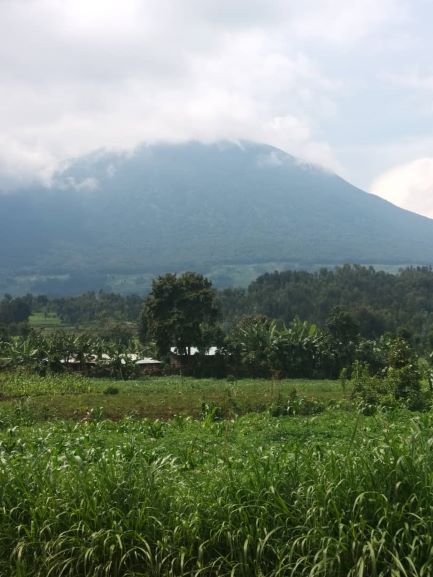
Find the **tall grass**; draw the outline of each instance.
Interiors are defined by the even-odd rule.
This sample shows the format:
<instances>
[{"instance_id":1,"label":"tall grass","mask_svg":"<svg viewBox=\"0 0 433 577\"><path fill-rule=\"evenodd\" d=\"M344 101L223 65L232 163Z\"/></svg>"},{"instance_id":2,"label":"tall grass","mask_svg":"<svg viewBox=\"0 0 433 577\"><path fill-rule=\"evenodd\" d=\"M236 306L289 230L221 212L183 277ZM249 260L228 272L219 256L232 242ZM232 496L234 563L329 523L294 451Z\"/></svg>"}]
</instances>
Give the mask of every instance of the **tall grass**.
<instances>
[{"instance_id":1,"label":"tall grass","mask_svg":"<svg viewBox=\"0 0 433 577\"><path fill-rule=\"evenodd\" d=\"M336 412L312 418L249 416L230 422L195 421L178 417L169 422L141 421L63 423L9 429L0 435L0 574L8 577L239 576L318 576L329 577L394 576L429 577L433 570L433 415L413 418L407 415L357 417Z\"/></svg>"}]
</instances>

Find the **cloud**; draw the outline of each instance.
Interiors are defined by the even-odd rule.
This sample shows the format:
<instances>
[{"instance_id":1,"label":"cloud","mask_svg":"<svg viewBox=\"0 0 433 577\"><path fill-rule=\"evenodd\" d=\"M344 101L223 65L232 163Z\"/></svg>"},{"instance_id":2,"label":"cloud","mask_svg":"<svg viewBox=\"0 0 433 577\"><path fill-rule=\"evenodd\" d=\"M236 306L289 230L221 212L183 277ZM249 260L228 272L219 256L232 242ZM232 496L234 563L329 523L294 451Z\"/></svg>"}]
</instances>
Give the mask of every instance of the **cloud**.
<instances>
[{"instance_id":1,"label":"cloud","mask_svg":"<svg viewBox=\"0 0 433 577\"><path fill-rule=\"evenodd\" d=\"M18 182L31 173L44 179L58 161L101 147L132 147L141 141L236 138L263 139L319 162L336 164L328 145L315 135L316 111L328 109L336 85L298 45L294 36L299 14L293 12L284 0L229 0L187 0L179 4L166 0L92 0L2 0L0 4L1 66L0 90L2 95L0 118L3 136L13 143L11 150L0 149L0 178L9 184L15 170Z\"/></svg>"},{"instance_id":2,"label":"cloud","mask_svg":"<svg viewBox=\"0 0 433 577\"><path fill-rule=\"evenodd\" d=\"M433 157L426 157L404 164L397 166L378 177L371 187L372 192L402 207L417 213L433 218Z\"/></svg>"},{"instance_id":3,"label":"cloud","mask_svg":"<svg viewBox=\"0 0 433 577\"><path fill-rule=\"evenodd\" d=\"M63 190L73 190L78 191L91 192L99 189L100 184L97 178L92 177L88 177L81 180L78 180L73 177L69 176L63 178L61 173L57 176L56 187L57 187Z\"/></svg>"},{"instance_id":4,"label":"cloud","mask_svg":"<svg viewBox=\"0 0 433 577\"><path fill-rule=\"evenodd\" d=\"M4 145L0 147L0 188L36 178L46 182L59 162L101 148L131 149L141 142L234 139L253 139L273 144L292 154L335 170L345 170L336 152L337 125L340 121L345 138L357 138L344 128L350 115L371 117L371 112L363 104L363 94L354 94L352 77L365 65L364 82L368 85L372 60L368 48L384 38L391 38L408 15L409 0L361 0L355 3L342 0L181 0L0 0L0 95L0 123Z\"/></svg>"},{"instance_id":5,"label":"cloud","mask_svg":"<svg viewBox=\"0 0 433 577\"><path fill-rule=\"evenodd\" d=\"M348 46L362 42L367 38L374 36L375 32L380 31L383 25L390 26L406 20L408 11L406 2L398 0L359 0L355 2L343 2L339 0L304 0L300 2L293 2L294 10L293 30L302 38L312 38L323 43L339 46Z\"/></svg>"},{"instance_id":6,"label":"cloud","mask_svg":"<svg viewBox=\"0 0 433 577\"><path fill-rule=\"evenodd\" d=\"M49 184L51 175L57 164L56 160L53 157L44 147L39 147L36 145L30 145L24 141L15 140L5 135L0 135L0 194L10 192L17 187L38 183Z\"/></svg>"},{"instance_id":7,"label":"cloud","mask_svg":"<svg viewBox=\"0 0 433 577\"><path fill-rule=\"evenodd\" d=\"M411 72L396 74L389 74L384 77L391 83L391 84L409 89L423 92L426 91L429 93L433 92L433 74L426 74L419 72L415 72L411 71Z\"/></svg>"}]
</instances>

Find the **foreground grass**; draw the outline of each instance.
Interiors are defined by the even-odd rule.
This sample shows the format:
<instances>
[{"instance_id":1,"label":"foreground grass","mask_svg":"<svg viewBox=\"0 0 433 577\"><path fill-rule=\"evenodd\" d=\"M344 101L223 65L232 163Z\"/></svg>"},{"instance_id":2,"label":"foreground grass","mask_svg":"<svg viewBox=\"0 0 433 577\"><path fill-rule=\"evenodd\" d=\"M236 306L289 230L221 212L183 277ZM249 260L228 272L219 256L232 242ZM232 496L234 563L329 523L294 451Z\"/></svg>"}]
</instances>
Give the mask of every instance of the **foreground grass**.
<instances>
[{"instance_id":1,"label":"foreground grass","mask_svg":"<svg viewBox=\"0 0 433 577\"><path fill-rule=\"evenodd\" d=\"M14 373L0 373L0 405L12 415L17 412L23 417L25 412L34 419L82 419L92 411L98 411L108 418L117 420L129 416L167 419L177 415L200 417L204 406L218 408L221 415L228 418L252 412L266 411L273 406L285 405L289 396L296 390L298 394L325 404L344 401L349 392L343 392L340 383L336 381L287 380L279 381L247 379L235 382L213 379L199 379L176 377L151 377L135 381L115 381L107 379L90 379L74 375L40 377L33 375ZM118 391L115 395L105 394L113 387Z\"/></svg>"},{"instance_id":2,"label":"foreground grass","mask_svg":"<svg viewBox=\"0 0 433 577\"><path fill-rule=\"evenodd\" d=\"M14 427L0 431L0 574L5 577L258 576L316 576L330 577L395 576L430 577L433 563L433 415L414 416L406 413L369 417L333 410L316 417L274 418L264 414L213 422L210 415L199 422L179 416L169 421L149 420L100 421L96 414L88 421L51 423Z\"/></svg>"}]
</instances>

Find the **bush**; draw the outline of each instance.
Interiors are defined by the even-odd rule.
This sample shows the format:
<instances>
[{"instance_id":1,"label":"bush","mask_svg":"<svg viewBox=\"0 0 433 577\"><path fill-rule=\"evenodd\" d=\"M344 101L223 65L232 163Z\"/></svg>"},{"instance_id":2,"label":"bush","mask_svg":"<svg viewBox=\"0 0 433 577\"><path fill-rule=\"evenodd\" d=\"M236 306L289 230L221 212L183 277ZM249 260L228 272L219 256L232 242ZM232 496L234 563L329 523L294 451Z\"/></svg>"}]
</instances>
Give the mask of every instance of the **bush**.
<instances>
[{"instance_id":1,"label":"bush","mask_svg":"<svg viewBox=\"0 0 433 577\"><path fill-rule=\"evenodd\" d=\"M387 409L402 406L414 411L420 411L428 409L431 402L430 395L421 391L420 374L417 368L412 364L405 365L398 368L390 366L381 374L370 376L370 368L367 363L356 361L352 367L352 377L351 381L353 388L352 397L357 403L358 408L363 414L370 415L374 414L378 407Z\"/></svg>"},{"instance_id":2,"label":"bush","mask_svg":"<svg viewBox=\"0 0 433 577\"><path fill-rule=\"evenodd\" d=\"M102 392L106 395L117 395L119 392L119 387L109 386Z\"/></svg>"},{"instance_id":3,"label":"bush","mask_svg":"<svg viewBox=\"0 0 433 577\"><path fill-rule=\"evenodd\" d=\"M351 380L352 388L352 397L361 413L366 415L370 415L374 414L379 406L385 406L389 407L395 405L393 393L389 386L389 382L377 375L370 375L370 366L365 362L355 361L351 370L352 376Z\"/></svg>"},{"instance_id":4,"label":"bush","mask_svg":"<svg viewBox=\"0 0 433 577\"><path fill-rule=\"evenodd\" d=\"M398 368L388 367L386 374L386 379L388 380L390 387L393 391L396 399L401 399L405 400L414 395L418 394L420 391L420 376L419 372L415 366L411 364Z\"/></svg>"},{"instance_id":5,"label":"bush","mask_svg":"<svg viewBox=\"0 0 433 577\"><path fill-rule=\"evenodd\" d=\"M406 405L409 410L414 411L426 411L430 409L432 404L432 398L430 390L427 392L419 391L411 394L406 400Z\"/></svg>"}]
</instances>

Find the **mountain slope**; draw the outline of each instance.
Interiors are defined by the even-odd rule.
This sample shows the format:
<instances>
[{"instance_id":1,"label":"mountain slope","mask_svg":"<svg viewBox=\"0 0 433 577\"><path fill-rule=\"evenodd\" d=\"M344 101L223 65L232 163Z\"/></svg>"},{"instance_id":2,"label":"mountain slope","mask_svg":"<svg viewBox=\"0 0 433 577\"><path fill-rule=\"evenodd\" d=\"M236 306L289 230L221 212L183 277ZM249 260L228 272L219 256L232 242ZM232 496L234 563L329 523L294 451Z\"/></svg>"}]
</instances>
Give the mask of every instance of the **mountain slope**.
<instances>
[{"instance_id":1,"label":"mountain slope","mask_svg":"<svg viewBox=\"0 0 433 577\"><path fill-rule=\"evenodd\" d=\"M352 262L369 263L433 263L433 221L398 208L380 198L361 191L335 175L305 164L271 146L249 143L236 144L224 142L210 145L195 143L176 145L141 146L132 154L96 153L77 160L56 175L51 189L36 188L0 196L0 270L13 274L66 274L76 271L99 273L152 273L189 268L204 270L216 265L291 262L303 264Z\"/></svg>"}]
</instances>

